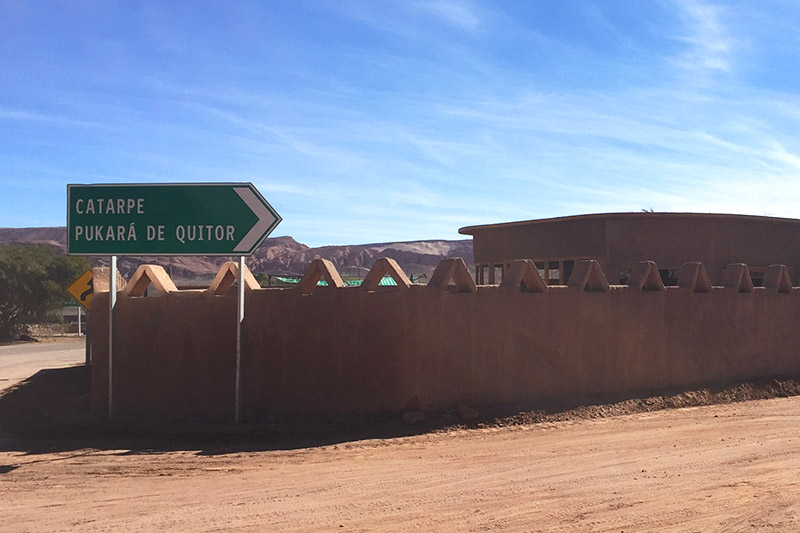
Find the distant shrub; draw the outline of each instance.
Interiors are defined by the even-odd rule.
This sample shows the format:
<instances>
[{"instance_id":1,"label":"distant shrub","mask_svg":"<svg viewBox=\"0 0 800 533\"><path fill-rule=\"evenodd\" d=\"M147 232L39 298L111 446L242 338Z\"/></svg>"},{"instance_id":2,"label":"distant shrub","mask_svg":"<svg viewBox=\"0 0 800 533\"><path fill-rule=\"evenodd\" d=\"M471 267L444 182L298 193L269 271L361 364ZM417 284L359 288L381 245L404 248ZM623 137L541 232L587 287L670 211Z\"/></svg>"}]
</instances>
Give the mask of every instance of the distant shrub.
<instances>
[{"instance_id":1,"label":"distant shrub","mask_svg":"<svg viewBox=\"0 0 800 533\"><path fill-rule=\"evenodd\" d=\"M36 321L61 307L69 296L65 292L66 287L90 266L87 258L69 256L61 254L51 247L38 245L0 245L0 340L7 340L15 338L25 324Z\"/></svg>"}]
</instances>

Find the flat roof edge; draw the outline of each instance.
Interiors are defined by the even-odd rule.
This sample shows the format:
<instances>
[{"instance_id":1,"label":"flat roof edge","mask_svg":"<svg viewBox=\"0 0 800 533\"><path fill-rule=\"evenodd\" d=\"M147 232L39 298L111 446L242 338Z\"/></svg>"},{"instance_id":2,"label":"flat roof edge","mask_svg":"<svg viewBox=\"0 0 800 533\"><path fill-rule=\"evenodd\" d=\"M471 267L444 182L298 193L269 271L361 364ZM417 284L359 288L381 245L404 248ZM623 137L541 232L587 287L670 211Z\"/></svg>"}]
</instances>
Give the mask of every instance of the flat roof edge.
<instances>
[{"instance_id":1,"label":"flat roof edge","mask_svg":"<svg viewBox=\"0 0 800 533\"><path fill-rule=\"evenodd\" d=\"M620 212L616 213L604 213L573 215L548 218L480 225L466 226L459 229L458 233L465 235L472 235L476 232L481 230L557 222L576 220L627 218L644 218L648 217L669 218L677 217L692 218L709 218L739 220L754 220L800 224L800 219L755 215L713 213L668 212Z\"/></svg>"}]
</instances>

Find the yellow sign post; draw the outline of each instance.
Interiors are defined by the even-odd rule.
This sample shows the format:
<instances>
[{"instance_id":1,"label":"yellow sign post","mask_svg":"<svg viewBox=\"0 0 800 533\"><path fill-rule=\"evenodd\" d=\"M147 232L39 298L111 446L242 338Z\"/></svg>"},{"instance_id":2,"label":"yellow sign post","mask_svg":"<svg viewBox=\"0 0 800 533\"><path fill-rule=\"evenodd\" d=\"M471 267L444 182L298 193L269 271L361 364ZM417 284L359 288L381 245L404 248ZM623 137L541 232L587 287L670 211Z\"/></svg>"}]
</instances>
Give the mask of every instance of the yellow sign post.
<instances>
[{"instance_id":1,"label":"yellow sign post","mask_svg":"<svg viewBox=\"0 0 800 533\"><path fill-rule=\"evenodd\" d=\"M87 270L66 289L69 294L80 304L87 310L91 310L91 302L93 295L93 274L91 269Z\"/></svg>"}]
</instances>

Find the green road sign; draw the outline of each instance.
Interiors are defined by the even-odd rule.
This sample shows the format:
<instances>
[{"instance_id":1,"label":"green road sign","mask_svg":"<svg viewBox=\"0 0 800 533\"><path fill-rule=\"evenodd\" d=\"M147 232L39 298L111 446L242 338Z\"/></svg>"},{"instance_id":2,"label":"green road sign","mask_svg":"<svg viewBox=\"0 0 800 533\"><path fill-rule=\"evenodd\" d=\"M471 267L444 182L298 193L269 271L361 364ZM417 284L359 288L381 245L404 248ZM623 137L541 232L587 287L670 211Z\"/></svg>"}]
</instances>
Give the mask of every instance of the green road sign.
<instances>
[{"instance_id":1,"label":"green road sign","mask_svg":"<svg viewBox=\"0 0 800 533\"><path fill-rule=\"evenodd\" d=\"M125 184L67 185L68 209L68 254L80 255L250 255L282 219L251 183L204 183L200 184Z\"/></svg>"}]
</instances>

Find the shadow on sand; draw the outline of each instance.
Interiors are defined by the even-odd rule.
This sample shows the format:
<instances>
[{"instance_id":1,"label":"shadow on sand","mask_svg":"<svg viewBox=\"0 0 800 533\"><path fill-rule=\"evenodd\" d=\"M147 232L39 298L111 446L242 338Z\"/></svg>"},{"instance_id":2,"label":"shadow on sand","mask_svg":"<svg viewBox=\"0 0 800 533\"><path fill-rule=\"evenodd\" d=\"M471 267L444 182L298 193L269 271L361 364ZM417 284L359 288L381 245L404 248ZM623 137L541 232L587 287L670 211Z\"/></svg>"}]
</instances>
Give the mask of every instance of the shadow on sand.
<instances>
[{"instance_id":1,"label":"shadow on sand","mask_svg":"<svg viewBox=\"0 0 800 533\"><path fill-rule=\"evenodd\" d=\"M435 419L412 425L405 424L398 413L363 416L276 417L248 420L240 424L203 422L150 423L135 422L113 423L92 414L90 403L90 369L82 365L73 367L42 370L18 385L0 394L0 451L15 451L30 454L77 451L86 449L119 450L123 453L154 453L184 450L211 455L252 451L287 450L344 443L367 439L409 436L457 426L461 421L454 412L445 413Z\"/></svg>"},{"instance_id":2,"label":"shadow on sand","mask_svg":"<svg viewBox=\"0 0 800 533\"><path fill-rule=\"evenodd\" d=\"M92 415L90 403L90 371L86 365L41 371L19 385L0 394L0 451L17 452L33 455L58 452L92 453L86 450L107 450L122 454L153 454L175 451L193 451L200 455L216 455L253 451L290 450L374 439L396 438L457 428L523 425L535 423L598 418L675 408L728 403L751 400L800 395L800 381L793 378L773 378L731 385L713 385L688 391L666 391L630 394L625 397L586 397L565 399L545 405L501 405L480 407L480 418L466 425L454 409L425 414L425 421L407 425L398 413L363 416L289 416L248 420L240 424L199 422L162 423L112 423ZM15 465L0 465L0 474L13 470Z\"/></svg>"}]
</instances>

